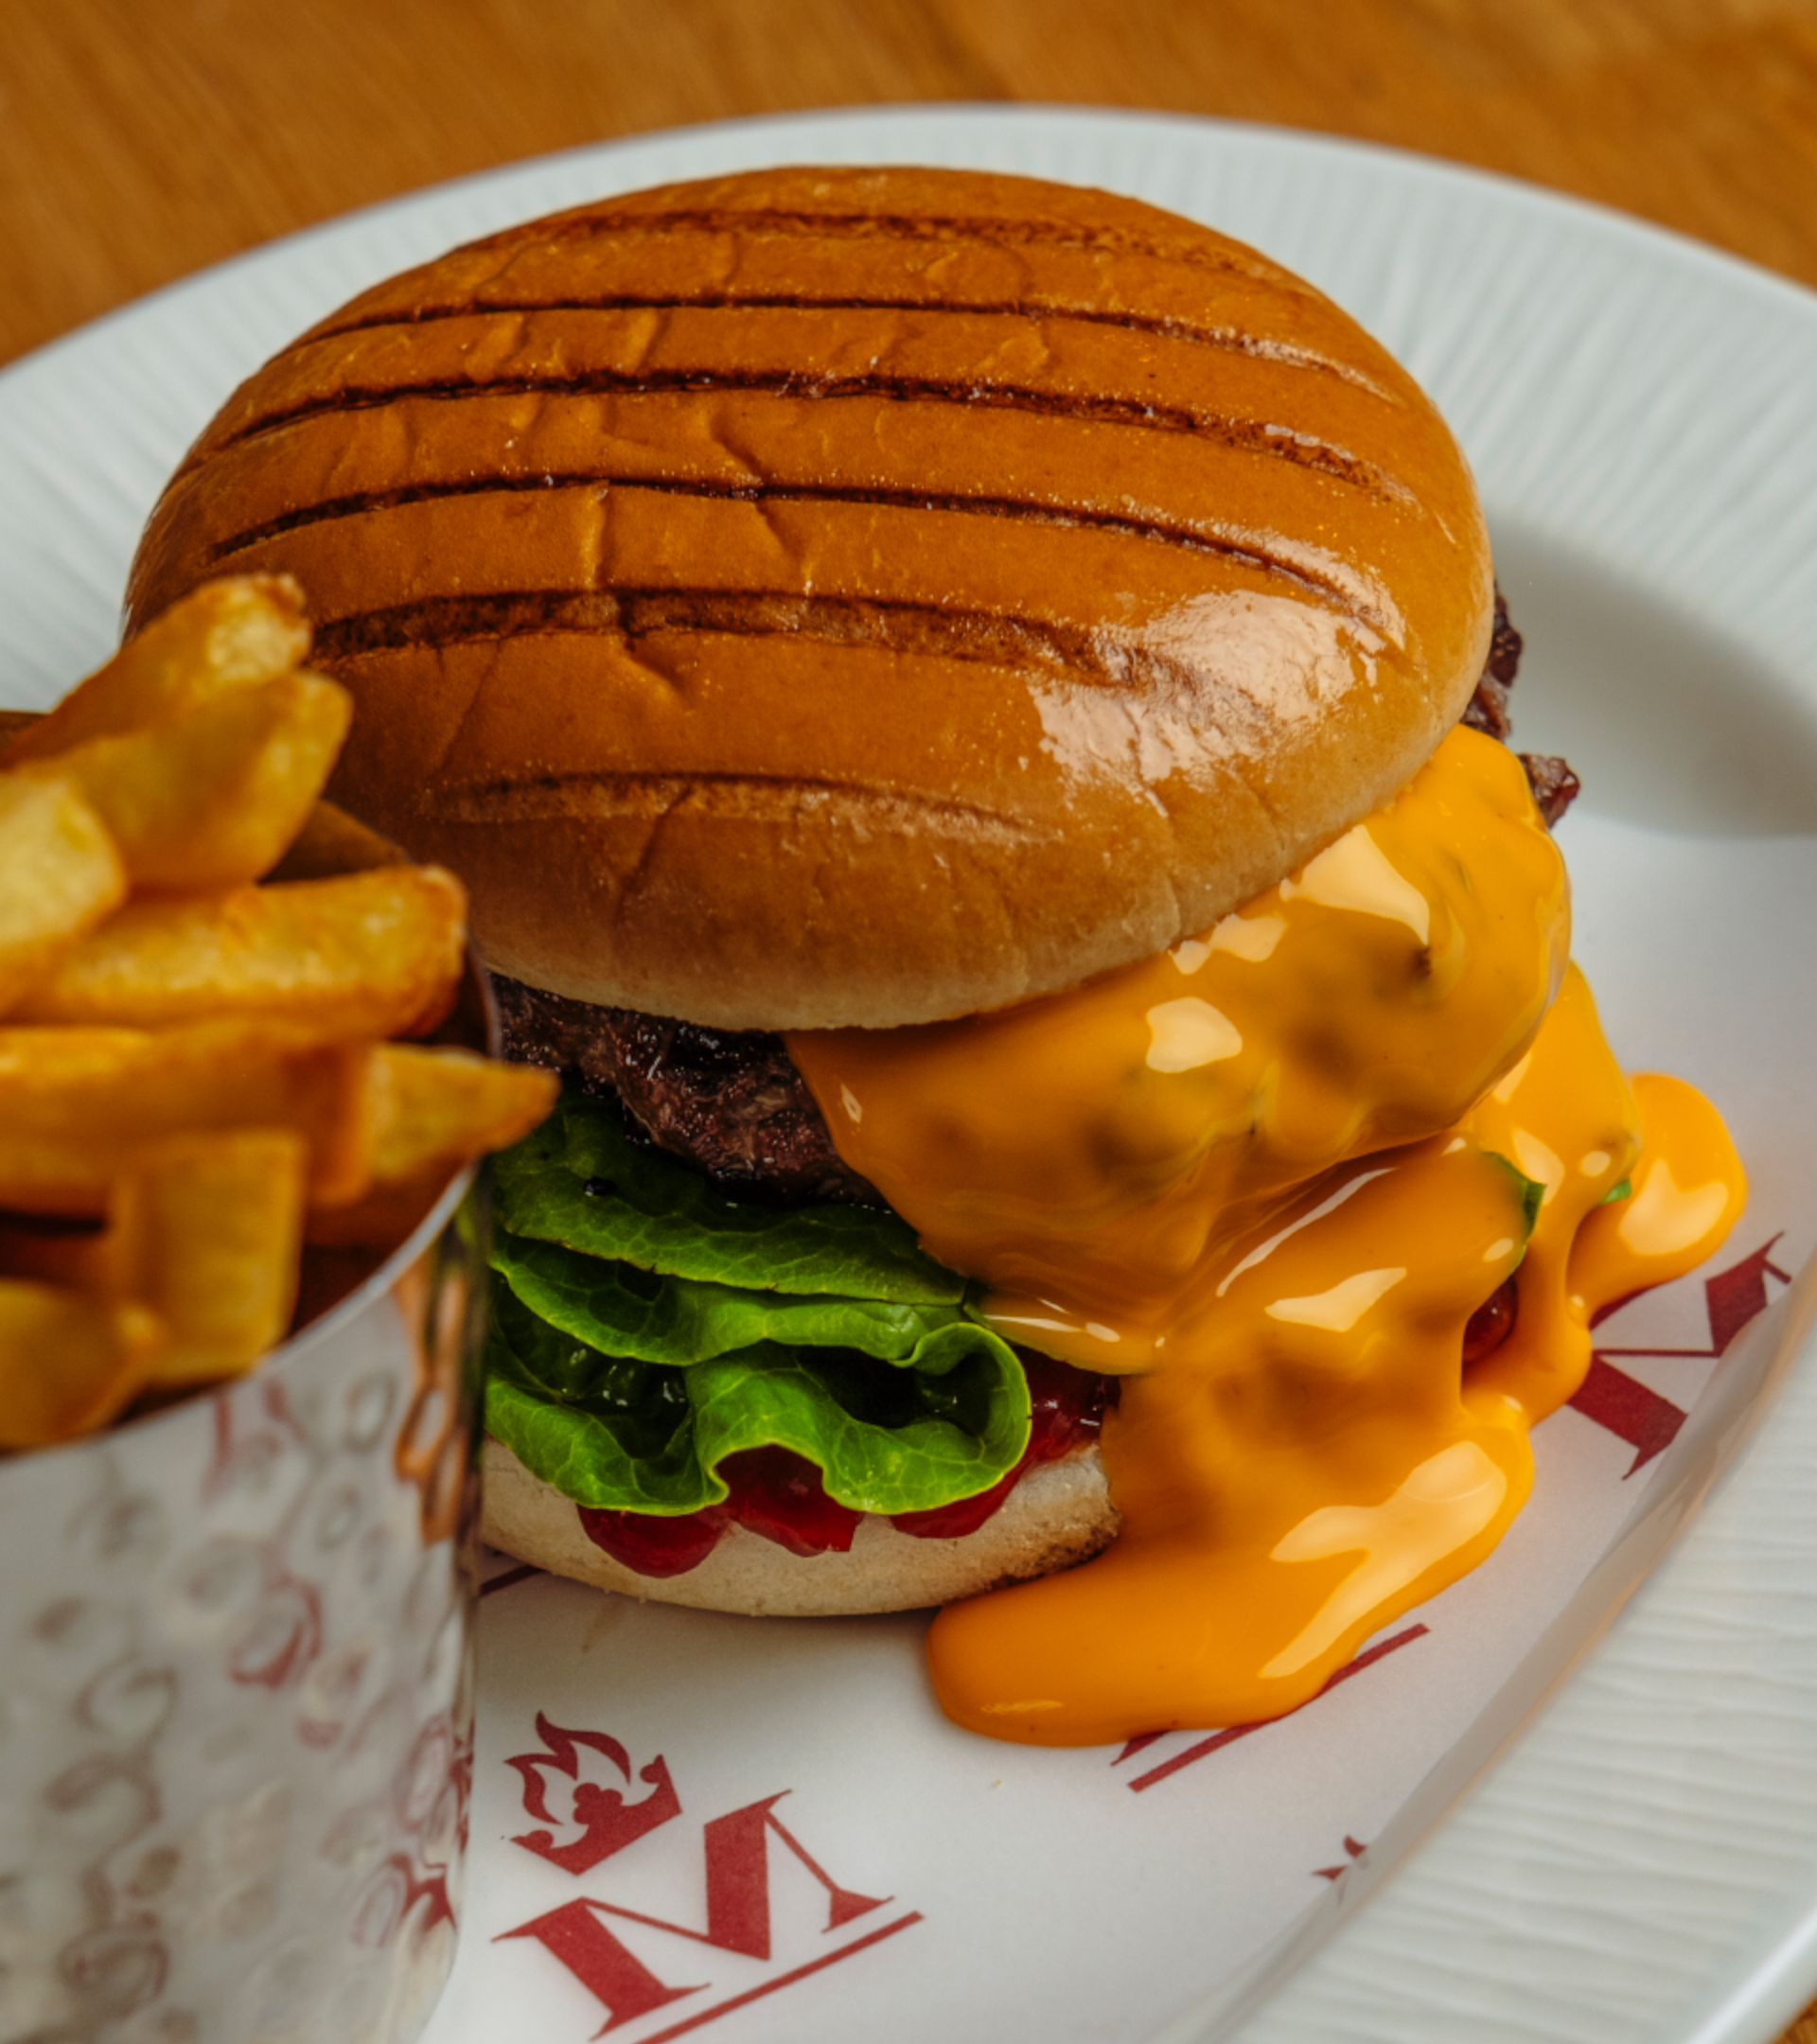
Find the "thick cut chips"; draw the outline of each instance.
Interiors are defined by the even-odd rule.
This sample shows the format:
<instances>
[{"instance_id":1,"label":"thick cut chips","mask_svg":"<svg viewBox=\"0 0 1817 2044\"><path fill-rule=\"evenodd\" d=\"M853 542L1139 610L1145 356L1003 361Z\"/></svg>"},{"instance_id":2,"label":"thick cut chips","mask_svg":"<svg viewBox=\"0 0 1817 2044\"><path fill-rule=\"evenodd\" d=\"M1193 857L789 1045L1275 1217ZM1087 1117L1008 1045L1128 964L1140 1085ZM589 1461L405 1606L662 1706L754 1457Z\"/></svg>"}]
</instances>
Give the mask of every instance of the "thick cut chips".
<instances>
[{"instance_id":1,"label":"thick cut chips","mask_svg":"<svg viewBox=\"0 0 1817 2044\"><path fill-rule=\"evenodd\" d=\"M309 650L310 635L297 584L288 575L260 574L223 578L204 585L166 611L44 716L34 719L0 749L0 770L54 756L90 740L169 720L224 693L278 678L302 664Z\"/></svg>"},{"instance_id":2,"label":"thick cut chips","mask_svg":"<svg viewBox=\"0 0 1817 2044\"><path fill-rule=\"evenodd\" d=\"M158 1324L158 1341L140 1357L139 1387L208 1382L245 1372L287 1331L296 1293L309 1151L303 1137L288 1129L247 1129L175 1136L150 1146L114 1184L106 1228L83 1228L0 1217L0 1267L10 1276L74 1289L104 1302L134 1302L150 1310Z\"/></svg>"},{"instance_id":3,"label":"thick cut chips","mask_svg":"<svg viewBox=\"0 0 1817 2044\"><path fill-rule=\"evenodd\" d=\"M154 1313L136 1304L118 1305L30 1281L0 1278L0 1450L37 1449L94 1429L115 1418L145 1386L149 1367L164 1337Z\"/></svg>"},{"instance_id":4,"label":"thick cut chips","mask_svg":"<svg viewBox=\"0 0 1817 2044\"><path fill-rule=\"evenodd\" d=\"M236 890L221 896L134 903L73 949L13 1012L12 1020L28 1023L161 1029L218 1016L262 1017L306 1024L324 1034L382 1036L422 1034L444 1019L455 996L462 968L467 897L459 883L441 869L396 865L333 879Z\"/></svg>"},{"instance_id":5,"label":"thick cut chips","mask_svg":"<svg viewBox=\"0 0 1817 2044\"><path fill-rule=\"evenodd\" d=\"M458 1162L519 1139L547 1113L558 1086L556 1075L537 1068L494 1063L464 1051L325 1040L315 1033L270 1022L211 1022L152 1033L129 1030L0 1028L0 1207L26 1213L99 1217L108 1211L109 1187L154 1143L190 1130L291 1129L309 1148L309 1197L312 1207L344 1206L376 1188L402 1186L439 1167L445 1179Z\"/></svg>"},{"instance_id":6,"label":"thick cut chips","mask_svg":"<svg viewBox=\"0 0 1817 2044\"><path fill-rule=\"evenodd\" d=\"M122 903L128 887L119 857L94 811L68 782L0 775L0 1013L5 1013L83 937Z\"/></svg>"},{"instance_id":7,"label":"thick cut chips","mask_svg":"<svg viewBox=\"0 0 1817 2044\"><path fill-rule=\"evenodd\" d=\"M221 695L165 723L88 741L24 772L64 776L79 789L114 838L133 888L180 892L219 890L254 881L273 868L301 828L326 778L351 718L351 699L337 683L298 671Z\"/></svg>"},{"instance_id":8,"label":"thick cut chips","mask_svg":"<svg viewBox=\"0 0 1817 2044\"><path fill-rule=\"evenodd\" d=\"M548 1114L559 1091L559 1075L540 1068L493 1062L464 1050L381 1045L374 1050L371 1177L380 1185L406 1182L427 1169L508 1146L528 1133Z\"/></svg>"},{"instance_id":9,"label":"thick cut chips","mask_svg":"<svg viewBox=\"0 0 1817 2044\"><path fill-rule=\"evenodd\" d=\"M32 1213L99 1217L107 1212L110 1188L149 1145L188 1130L291 1128L309 1144L309 1197L323 1204L351 1201L368 1188L374 1104L371 1070L379 1047L323 1040L312 1032L266 1022L216 1022L154 1033L122 1030L0 1028L0 1207Z\"/></svg>"},{"instance_id":10,"label":"thick cut chips","mask_svg":"<svg viewBox=\"0 0 1817 2044\"><path fill-rule=\"evenodd\" d=\"M371 1189L357 1202L330 1208L315 1203L308 1223L308 1240L324 1246L350 1246L396 1241L427 1213L456 1167L472 1156L515 1143L546 1117L560 1088L557 1075L538 1068L490 1062L461 1050L385 1045L376 1049L370 1073Z\"/></svg>"},{"instance_id":11,"label":"thick cut chips","mask_svg":"<svg viewBox=\"0 0 1817 2044\"><path fill-rule=\"evenodd\" d=\"M241 1374L284 1335L295 1297L308 1157L304 1137L290 1129L249 1129L174 1137L148 1150L115 1188L110 1231L115 1289L149 1306L164 1323L168 1338L150 1362L150 1382L168 1386Z\"/></svg>"},{"instance_id":12,"label":"thick cut chips","mask_svg":"<svg viewBox=\"0 0 1817 2044\"><path fill-rule=\"evenodd\" d=\"M46 1446L109 1424L144 1394L156 1399L247 1371L286 1334L300 1293L320 1312L409 1233L474 1154L522 1136L552 1104L554 1076L452 1052L397 1048L380 1039L429 1033L451 1010L465 961L466 892L449 872L408 865L383 839L319 798L351 717L345 691L299 668L310 640L294 583L257 575L209 584L156 621L47 716L0 715L0 1453ZM311 1285L299 1285L305 1220L318 1250Z\"/></svg>"}]
</instances>

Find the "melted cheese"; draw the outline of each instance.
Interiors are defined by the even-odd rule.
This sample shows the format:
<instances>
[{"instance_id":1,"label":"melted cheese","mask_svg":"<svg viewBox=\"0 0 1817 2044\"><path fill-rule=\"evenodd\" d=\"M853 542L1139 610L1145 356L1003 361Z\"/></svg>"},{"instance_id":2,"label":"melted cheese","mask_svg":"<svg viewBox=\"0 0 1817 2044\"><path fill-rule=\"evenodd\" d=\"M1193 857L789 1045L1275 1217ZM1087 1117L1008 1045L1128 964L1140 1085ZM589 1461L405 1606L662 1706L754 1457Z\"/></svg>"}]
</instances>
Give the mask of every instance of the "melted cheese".
<instances>
[{"instance_id":1,"label":"melted cheese","mask_svg":"<svg viewBox=\"0 0 1817 2044\"><path fill-rule=\"evenodd\" d=\"M1526 1429L1582 1381L1596 1308L1690 1266L1726 1233L1744 1196L1740 1171L1713 1110L1675 1081L1625 1082L1606 1048L1582 978L1567 966L1568 894L1563 870L1511 754L1459 730L1395 802L1213 930L1065 996L926 1029L794 1034L787 1042L848 1161L881 1189L937 1258L987 1286L981 1314L1010 1338L1129 1380L1103 1448L1121 1530L1110 1551L1084 1568L947 1609L929 1635L935 1686L956 1720L1000 1736L1065 1745L1278 1715L1309 1699L1371 1631L1482 1559L1520 1507L1532 1479ZM1518 1268L1515 1332L1465 1378L1459 1361L1466 1320ZM1632 1198L1600 1205L1632 1173Z\"/></svg>"}]
</instances>

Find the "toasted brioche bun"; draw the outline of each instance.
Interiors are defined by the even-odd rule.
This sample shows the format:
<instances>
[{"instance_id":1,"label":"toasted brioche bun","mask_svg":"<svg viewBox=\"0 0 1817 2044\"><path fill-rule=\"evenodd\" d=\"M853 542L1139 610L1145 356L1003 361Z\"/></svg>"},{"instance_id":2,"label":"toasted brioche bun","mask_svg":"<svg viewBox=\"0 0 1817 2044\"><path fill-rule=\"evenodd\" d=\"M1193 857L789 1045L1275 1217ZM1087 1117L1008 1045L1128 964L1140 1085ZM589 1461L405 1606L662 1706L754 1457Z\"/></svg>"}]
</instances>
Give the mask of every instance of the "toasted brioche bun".
<instances>
[{"instance_id":1,"label":"toasted brioche bun","mask_svg":"<svg viewBox=\"0 0 1817 2044\"><path fill-rule=\"evenodd\" d=\"M1483 666L1493 604L1486 534L1469 469L1445 426L1404 370L1321 294L1234 240L1135 201L1011 177L934 169L789 168L625 195L477 242L364 293L286 349L238 392L184 461L144 535L128 594L136 626L209 574L279 569L299 577L319 629L314 661L351 688L359 709L331 792L357 815L467 882L480 955L494 968L562 995L735 1029L926 1022L1065 988L1200 930L1290 871L1402 786L1461 712Z\"/></svg>"},{"instance_id":2,"label":"toasted brioche bun","mask_svg":"<svg viewBox=\"0 0 1817 2044\"><path fill-rule=\"evenodd\" d=\"M490 238L376 288L311 329L241 387L186 457L147 527L129 587L129 629L211 574L272 570L298 577L318 627L313 661L353 691L358 712L331 792L359 817L468 883L476 946L495 970L567 996L737 1030L927 1022L1067 988L1201 930L1297 867L1405 784L1462 712L1484 664L1493 612L1487 535L1466 462L1406 372L1321 294L1237 241L1134 201L1022 179L933 169L791 168L622 196ZM804 1559L735 1526L697 1570L648 1579L591 1543L573 1505L494 1440L485 1446L485 1538L520 1559L609 1589L730 1612L802 1614L919 1608L1053 1571L1101 1550L1117 1525L1096 1450L1033 1470L979 1532L926 1542L867 1518L848 1552Z\"/></svg>"},{"instance_id":3,"label":"toasted brioche bun","mask_svg":"<svg viewBox=\"0 0 1817 2044\"><path fill-rule=\"evenodd\" d=\"M700 1566L676 1577L646 1577L614 1560L587 1538L574 1505L535 1475L502 1443L488 1438L483 1458L484 1539L504 1553L579 1581L644 1598L748 1615L805 1616L872 1613L928 1607L1054 1572L1088 1559L1110 1543L1118 1524L1095 1445L1030 1471L983 1527L960 1539L921 1539L897 1531L886 1518L867 1517L857 1525L850 1551L803 1558L738 1525L731 1526Z\"/></svg>"}]
</instances>

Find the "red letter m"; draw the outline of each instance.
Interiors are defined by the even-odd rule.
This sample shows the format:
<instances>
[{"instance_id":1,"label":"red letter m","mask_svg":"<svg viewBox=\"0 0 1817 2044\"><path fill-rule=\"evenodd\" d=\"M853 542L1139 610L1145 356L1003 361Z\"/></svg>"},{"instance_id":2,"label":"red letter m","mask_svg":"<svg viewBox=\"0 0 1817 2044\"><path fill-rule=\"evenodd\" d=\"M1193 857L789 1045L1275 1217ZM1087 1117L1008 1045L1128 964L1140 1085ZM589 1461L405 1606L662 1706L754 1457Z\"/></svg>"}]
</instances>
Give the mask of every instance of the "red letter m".
<instances>
[{"instance_id":1,"label":"red letter m","mask_svg":"<svg viewBox=\"0 0 1817 2044\"><path fill-rule=\"evenodd\" d=\"M779 1793L706 1824L703 1832L708 1927L701 1931L592 1898L578 1898L500 1936L535 1938L588 1988L609 2012L598 2036L685 1996L700 1992L707 1983L673 1987L663 1982L621 1942L602 1919L616 1917L765 1962L771 1956L767 1840L772 1832L823 1888L829 1896L828 1932L883 1906L890 1898L872 1897L842 1888L818 1864L773 1813Z\"/></svg>"}]
</instances>

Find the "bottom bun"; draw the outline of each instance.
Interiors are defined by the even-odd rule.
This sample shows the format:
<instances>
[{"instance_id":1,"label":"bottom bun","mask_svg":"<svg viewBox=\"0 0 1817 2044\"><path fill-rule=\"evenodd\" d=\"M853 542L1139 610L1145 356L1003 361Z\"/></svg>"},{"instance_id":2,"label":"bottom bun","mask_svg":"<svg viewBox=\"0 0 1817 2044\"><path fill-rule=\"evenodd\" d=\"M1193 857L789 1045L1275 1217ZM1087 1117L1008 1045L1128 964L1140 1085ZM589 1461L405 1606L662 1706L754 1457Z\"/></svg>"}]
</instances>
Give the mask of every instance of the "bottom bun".
<instances>
[{"instance_id":1,"label":"bottom bun","mask_svg":"<svg viewBox=\"0 0 1817 2044\"><path fill-rule=\"evenodd\" d=\"M644 1577L616 1561L587 1539L575 1505L528 1471L509 1449L488 1437L484 1450L484 1539L507 1555L576 1580L646 1599L749 1615L803 1616L875 1613L933 1606L1052 1573L1089 1559L1108 1544L1119 1525L1096 1445L1033 1469L1016 1485L1001 1507L977 1531L959 1538L919 1538L899 1532L886 1518L866 1516L856 1528L851 1550L803 1558L733 1524L706 1559L691 1571L666 1577Z\"/></svg>"}]
</instances>

